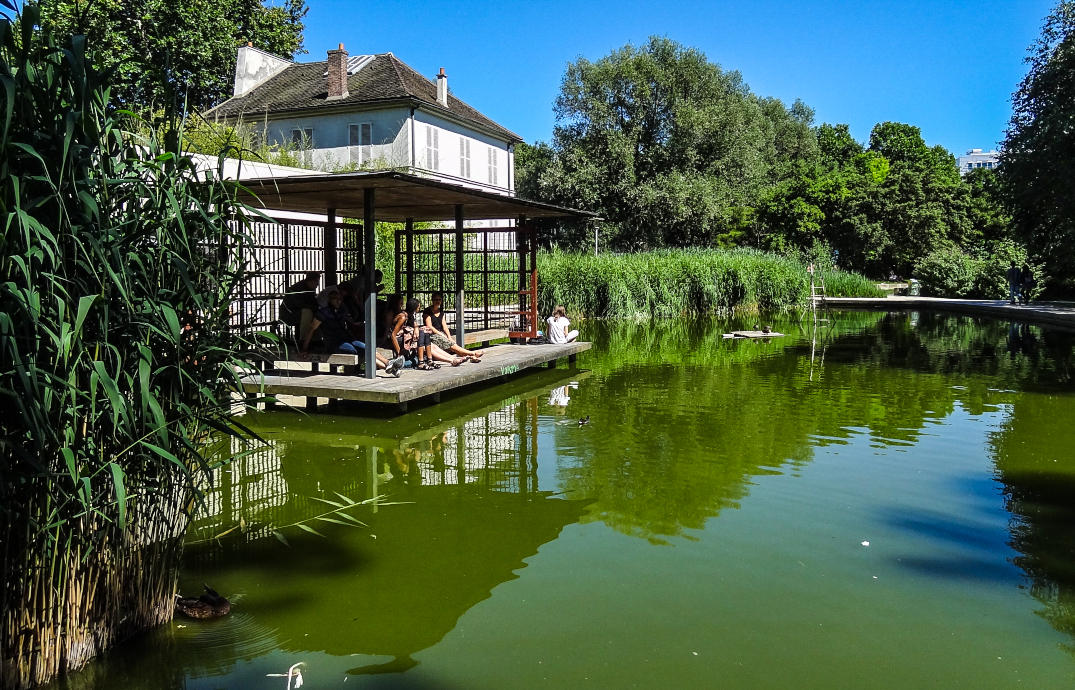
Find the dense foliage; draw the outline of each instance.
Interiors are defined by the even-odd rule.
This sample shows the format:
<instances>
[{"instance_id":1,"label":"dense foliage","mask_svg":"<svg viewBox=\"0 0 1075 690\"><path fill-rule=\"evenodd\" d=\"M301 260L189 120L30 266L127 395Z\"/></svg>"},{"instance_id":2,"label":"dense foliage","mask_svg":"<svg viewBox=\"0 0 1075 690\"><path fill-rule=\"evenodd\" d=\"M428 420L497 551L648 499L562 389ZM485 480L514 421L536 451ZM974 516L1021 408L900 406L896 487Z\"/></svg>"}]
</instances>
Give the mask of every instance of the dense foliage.
<instances>
[{"instance_id":1,"label":"dense foliage","mask_svg":"<svg viewBox=\"0 0 1075 690\"><path fill-rule=\"evenodd\" d=\"M846 125L813 125L813 112L800 101L787 108L780 101L753 95L736 72L728 72L707 61L703 53L655 37L640 49L629 45L594 63L582 59L568 66L556 105L557 125L552 143L517 147L518 187L522 195L594 210L605 219L601 232L603 246L622 251L668 247L713 247L746 246L789 253L806 250L829 255L842 267L877 277L909 277L923 258L937 250L964 253L967 261L984 262L1000 242L1011 242L1009 220L991 170L982 170L967 180L961 179L953 156L943 148L927 146L918 127L890 121L876 125L866 146L854 140ZM557 228L553 235L561 247L579 249L593 240L583 228Z\"/></svg>"},{"instance_id":2,"label":"dense foliage","mask_svg":"<svg viewBox=\"0 0 1075 690\"><path fill-rule=\"evenodd\" d=\"M520 191L525 195L554 200L567 205L598 210L607 221L605 233L614 247L633 250L669 246L709 246L737 241L750 226L750 209L761 188L790 174L797 162L811 158L817 148L809 126L813 113L799 102L789 109L777 100L754 97L737 72L727 72L707 61L702 53L663 38L653 38L642 48L627 46L596 62L583 59L568 66L556 105L557 123L554 146L521 151L517 162Z\"/></svg>"},{"instance_id":3,"label":"dense foliage","mask_svg":"<svg viewBox=\"0 0 1075 690\"><path fill-rule=\"evenodd\" d=\"M1012 199L1015 225L1019 234L1027 240L1033 252L1045 261L1047 274L1062 291L1069 292L1075 287L1075 254L1071 250L1075 235L1075 196L1071 193L1075 172L1075 6L1075 2L1068 0L1059 3L1045 20L1041 36L1030 48L1028 60L1029 70L1013 95L1013 113L1004 144L1000 174Z\"/></svg>"},{"instance_id":4,"label":"dense foliage","mask_svg":"<svg viewBox=\"0 0 1075 690\"><path fill-rule=\"evenodd\" d=\"M244 208L235 203L235 185L196 168L176 134L137 136L124 128L107 96L113 73L94 69L84 36L58 41L38 30L38 7L31 2L19 18L0 21L0 112L7 113L0 134L0 209L5 219L0 249L0 536L3 545L0 578L0 685L10 688L39 683L82 663L118 639L171 618L182 533L212 461L206 445L212 431L236 431L230 417L241 346L228 328L231 304L247 274L240 246L246 241ZM182 132L181 123L173 120L168 132Z\"/></svg>"},{"instance_id":5,"label":"dense foliage","mask_svg":"<svg viewBox=\"0 0 1075 690\"><path fill-rule=\"evenodd\" d=\"M556 251L539 253L539 308L542 313L550 313L555 305L563 304L570 313L591 317L666 317L687 314L726 313L738 308L777 311L807 306L810 292L807 268L797 259L750 249L717 250L686 249L627 254L585 254ZM857 275L827 269L820 272L829 295L837 296L882 296L873 283Z\"/></svg>"},{"instance_id":6,"label":"dense foliage","mask_svg":"<svg viewBox=\"0 0 1075 690\"><path fill-rule=\"evenodd\" d=\"M41 0L42 24L55 35L85 34L94 48L99 67L113 69L112 94L116 101L133 110L164 108L164 98L172 98L196 111L212 106L231 95L238 47L248 42L272 54L290 57L303 52L303 20L308 10L305 0L285 0L267 5L263 0L124 0Z\"/></svg>"}]
</instances>

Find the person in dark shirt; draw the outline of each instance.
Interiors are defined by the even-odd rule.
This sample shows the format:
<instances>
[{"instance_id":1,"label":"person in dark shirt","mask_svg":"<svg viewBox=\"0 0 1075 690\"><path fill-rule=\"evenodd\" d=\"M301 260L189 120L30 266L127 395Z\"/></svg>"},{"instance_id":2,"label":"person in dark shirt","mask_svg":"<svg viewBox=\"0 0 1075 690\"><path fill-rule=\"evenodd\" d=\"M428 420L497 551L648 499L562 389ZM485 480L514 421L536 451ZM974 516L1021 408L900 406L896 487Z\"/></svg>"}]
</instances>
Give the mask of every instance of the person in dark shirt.
<instances>
[{"instance_id":1,"label":"person in dark shirt","mask_svg":"<svg viewBox=\"0 0 1075 690\"><path fill-rule=\"evenodd\" d=\"M328 305L319 309L311 324L310 330L303 342L301 350L304 355L308 355L310 341L315 333L321 332L328 353L339 353L357 355L365 351L365 343L353 335L353 328L356 324L352 319L350 313L342 306L343 296L337 289L328 293ZM396 376L402 368L403 362L402 357L390 360L375 352L376 366Z\"/></svg>"},{"instance_id":2,"label":"person in dark shirt","mask_svg":"<svg viewBox=\"0 0 1075 690\"><path fill-rule=\"evenodd\" d=\"M318 308L316 297L316 293L320 278L320 274L316 272L310 272L301 280L287 288L279 308L279 319L287 324L298 328L297 339L299 343L303 342L309 334L310 325Z\"/></svg>"},{"instance_id":3,"label":"person in dark shirt","mask_svg":"<svg viewBox=\"0 0 1075 690\"><path fill-rule=\"evenodd\" d=\"M431 297L431 304L422 312L422 325L428 329L431 334L432 343L446 351L467 358L473 362L478 362L483 354L479 351L470 351L454 343L451 330L443 321L443 294L439 292L434 292Z\"/></svg>"},{"instance_id":4,"label":"person in dark shirt","mask_svg":"<svg viewBox=\"0 0 1075 690\"><path fill-rule=\"evenodd\" d=\"M1028 264L1024 263L1021 270L1021 300L1023 304L1028 304L1032 293L1036 286L1037 282L1032 270Z\"/></svg>"},{"instance_id":5,"label":"person in dark shirt","mask_svg":"<svg viewBox=\"0 0 1075 690\"><path fill-rule=\"evenodd\" d=\"M1021 272L1014 261L1012 261L1006 273L1006 277L1009 285L1009 299L1011 304L1016 304L1020 297L1022 278Z\"/></svg>"}]
</instances>

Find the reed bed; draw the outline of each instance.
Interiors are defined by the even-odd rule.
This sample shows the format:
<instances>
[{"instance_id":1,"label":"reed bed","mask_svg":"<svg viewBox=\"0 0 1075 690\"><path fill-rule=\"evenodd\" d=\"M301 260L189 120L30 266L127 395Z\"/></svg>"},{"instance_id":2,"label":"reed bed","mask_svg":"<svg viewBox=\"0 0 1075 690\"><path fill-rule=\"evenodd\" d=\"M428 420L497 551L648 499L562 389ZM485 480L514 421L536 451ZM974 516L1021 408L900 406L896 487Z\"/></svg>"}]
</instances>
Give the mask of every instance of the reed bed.
<instances>
[{"instance_id":1,"label":"reed bed","mask_svg":"<svg viewBox=\"0 0 1075 690\"><path fill-rule=\"evenodd\" d=\"M40 684L81 665L119 640L171 618L182 538L204 482L230 454L215 455L207 443L214 433L243 433L229 417L244 344L227 326L238 289L249 276L241 246L248 240L245 208L235 203L236 185L198 171L182 153L182 121L163 117L164 127L142 126L108 102L109 74L95 71L83 36L59 42L40 32L39 6L27 2L20 17L0 19L0 95L7 118L0 123L0 204L6 221L0 249L0 555L0 687L19 688ZM12 0L0 0L1 6L14 13Z\"/></svg>"},{"instance_id":2,"label":"reed bed","mask_svg":"<svg viewBox=\"0 0 1075 690\"><path fill-rule=\"evenodd\" d=\"M805 306L809 298L809 277L806 266L797 259L750 249L681 249L632 254L584 254L555 251L539 253L539 306L543 313L549 313L556 304L563 304L570 313L588 317L630 318L647 317L670 317L684 314L727 313L738 310L769 312L786 311ZM830 296L883 296L873 283L860 275L828 269L820 272Z\"/></svg>"}]
</instances>

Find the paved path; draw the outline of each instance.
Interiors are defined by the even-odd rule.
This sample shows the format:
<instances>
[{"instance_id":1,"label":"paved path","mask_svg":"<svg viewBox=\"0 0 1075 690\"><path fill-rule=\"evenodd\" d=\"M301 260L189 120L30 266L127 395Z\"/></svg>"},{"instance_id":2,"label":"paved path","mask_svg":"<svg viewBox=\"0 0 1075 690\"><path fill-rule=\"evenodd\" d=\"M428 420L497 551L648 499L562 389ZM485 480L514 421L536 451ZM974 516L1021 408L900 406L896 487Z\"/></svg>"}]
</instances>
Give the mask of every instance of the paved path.
<instances>
[{"instance_id":1,"label":"paved path","mask_svg":"<svg viewBox=\"0 0 1075 690\"><path fill-rule=\"evenodd\" d=\"M1075 302L1043 302L1026 305L1012 305L1006 300L981 300L902 296L891 296L882 298L827 297L826 302L832 308L881 309L890 310L914 310L927 309L952 312L971 315L985 315L1002 319L1023 321L1075 330Z\"/></svg>"}]
</instances>

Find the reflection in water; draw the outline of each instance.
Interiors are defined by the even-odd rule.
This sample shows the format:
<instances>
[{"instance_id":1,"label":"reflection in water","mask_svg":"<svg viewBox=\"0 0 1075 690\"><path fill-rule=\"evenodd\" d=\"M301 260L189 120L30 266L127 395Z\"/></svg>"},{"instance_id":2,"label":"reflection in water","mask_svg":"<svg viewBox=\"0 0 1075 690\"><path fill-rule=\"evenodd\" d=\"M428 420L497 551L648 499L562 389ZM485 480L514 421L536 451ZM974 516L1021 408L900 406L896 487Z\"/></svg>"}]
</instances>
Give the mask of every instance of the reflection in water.
<instances>
[{"instance_id":1,"label":"reflection in water","mask_svg":"<svg viewBox=\"0 0 1075 690\"><path fill-rule=\"evenodd\" d=\"M578 684L600 671L606 686L665 683L693 687L704 683L680 660L651 672L660 659L694 648L730 661L726 669L755 668L732 685L779 677L771 655L802 648L805 670L864 660L862 668L840 667L839 684L922 685L922 677L891 675L890 650L924 648L905 665L932 677L993 678L980 659L997 659L981 619L1018 620L995 637L1010 642L1040 633L1018 616L1027 606L1014 588L1025 580L1054 629L1075 637L1075 483L1071 337L1030 326L936 314L840 314L824 328L779 324L788 337L762 341L721 339L743 324L709 321L586 323L597 348L579 361L589 372L546 372L400 416L381 419L265 413L248 421L272 443L220 472L211 488L181 582L188 590L205 581L235 596L235 614L222 621L165 629L92 668L89 683L158 687L255 685L299 660L338 658L339 678L403 673L412 685L444 686L428 667L443 658L464 615L481 621L467 629L464 676L475 687L548 684L549 665L497 684L487 663L496 634L475 645L485 622L534 646L534 658L583 669L560 685ZM290 550L271 538L272 530L321 513L341 495L354 500L380 499L353 512L367 528L318 523L323 539L289 528ZM617 665L586 647L593 639L616 650ZM798 678L804 686L830 683L829 675ZM965 662L934 649L952 643ZM528 594L541 604L534 608L515 607Z\"/></svg>"}]
</instances>

